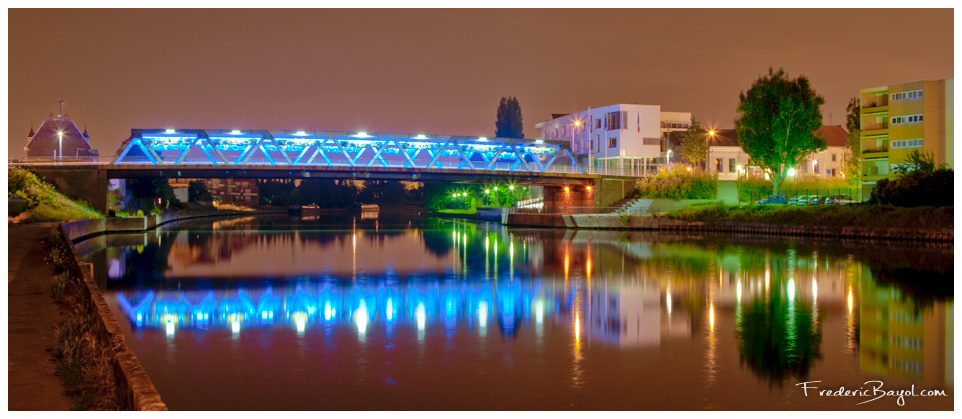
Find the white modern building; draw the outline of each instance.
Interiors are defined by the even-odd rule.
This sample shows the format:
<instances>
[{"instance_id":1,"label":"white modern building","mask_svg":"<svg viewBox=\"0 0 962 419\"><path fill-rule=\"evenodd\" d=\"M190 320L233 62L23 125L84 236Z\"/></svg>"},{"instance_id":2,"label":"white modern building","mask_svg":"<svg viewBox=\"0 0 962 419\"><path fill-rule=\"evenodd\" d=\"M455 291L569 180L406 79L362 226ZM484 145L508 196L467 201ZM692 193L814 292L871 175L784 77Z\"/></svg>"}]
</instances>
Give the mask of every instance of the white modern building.
<instances>
[{"instance_id":1,"label":"white modern building","mask_svg":"<svg viewBox=\"0 0 962 419\"><path fill-rule=\"evenodd\" d=\"M571 114L553 114L551 119L535 125L541 132L541 140L570 141L572 152L584 168L591 168L591 173L608 172L642 175L652 172L660 165L672 160L672 153L666 142L667 132L687 130L691 119L691 112L663 112L659 105L616 104L597 108L591 108Z\"/></svg>"}]
</instances>

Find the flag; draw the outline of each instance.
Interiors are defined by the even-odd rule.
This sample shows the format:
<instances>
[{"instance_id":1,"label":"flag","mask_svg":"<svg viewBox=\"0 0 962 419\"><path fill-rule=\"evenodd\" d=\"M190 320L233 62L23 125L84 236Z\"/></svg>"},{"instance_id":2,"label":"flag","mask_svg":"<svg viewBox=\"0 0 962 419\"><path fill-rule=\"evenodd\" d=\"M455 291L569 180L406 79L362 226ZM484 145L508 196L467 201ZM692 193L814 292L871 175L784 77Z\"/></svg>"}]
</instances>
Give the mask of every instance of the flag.
<instances>
[{"instance_id":1,"label":"flag","mask_svg":"<svg viewBox=\"0 0 962 419\"><path fill-rule=\"evenodd\" d=\"M638 120L637 132L641 133L640 132L640 111L638 115L638 119L637 122Z\"/></svg>"}]
</instances>

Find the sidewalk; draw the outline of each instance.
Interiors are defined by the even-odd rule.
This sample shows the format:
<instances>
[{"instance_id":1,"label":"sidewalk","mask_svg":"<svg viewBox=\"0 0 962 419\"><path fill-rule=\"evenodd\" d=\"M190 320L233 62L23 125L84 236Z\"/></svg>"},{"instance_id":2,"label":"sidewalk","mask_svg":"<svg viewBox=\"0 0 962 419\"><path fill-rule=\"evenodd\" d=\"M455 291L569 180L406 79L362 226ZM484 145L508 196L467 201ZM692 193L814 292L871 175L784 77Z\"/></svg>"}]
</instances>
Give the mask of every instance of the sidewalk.
<instances>
[{"instance_id":1,"label":"sidewalk","mask_svg":"<svg viewBox=\"0 0 962 419\"><path fill-rule=\"evenodd\" d=\"M51 297L52 268L44 262L45 252L42 241L57 224L53 223L9 225L8 232L8 410L69 410L73 405L64 394L64 388L59 378L55 374L55 364L51 354L55 345L54 330L60 319L58 307Z\"/></svg>"}]
</instances>

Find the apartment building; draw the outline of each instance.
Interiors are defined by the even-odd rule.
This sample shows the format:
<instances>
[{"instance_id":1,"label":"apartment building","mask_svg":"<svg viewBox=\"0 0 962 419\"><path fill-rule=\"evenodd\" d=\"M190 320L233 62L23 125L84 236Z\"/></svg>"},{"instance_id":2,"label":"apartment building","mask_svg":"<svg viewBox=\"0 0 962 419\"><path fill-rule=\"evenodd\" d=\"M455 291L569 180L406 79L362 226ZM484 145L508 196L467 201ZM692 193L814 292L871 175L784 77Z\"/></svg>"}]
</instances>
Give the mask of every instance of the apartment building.
<instances>
[{"instance_id":1,"label":"apartment building","mask_svg":"<svg viewBox=\"0 0 962 419\"><path fill-rule=\"evenodd\" d=\"M536 125L543 140L568 141L573 155L583 167L590 167L592 172L614 171L627 174L643 174L655 170L656 165L671 161L673 152L666 140L668 132L686 131L691 119L691 112L662 112L660 105L643 105L617 104L607 106L587 109L571 114L553 114L551 119Z\"/></svg>"},{"instance_id":2,"label":"apartment building","mask_svg":"<svg viewBox=\"0 0 962 419\"><path fill-rule=\"evenodd\" d=\"M862 174L861 183L863 196L868 195L878 180L889 177L896 167L905 163L908 154L915 151L933 155L936 166L944 164L954 167L954 124L953 120L954 106L954 79L932 81L924 80L863 89L860 92L860 139L862 151Z\"/></svg>"}]
</instances>

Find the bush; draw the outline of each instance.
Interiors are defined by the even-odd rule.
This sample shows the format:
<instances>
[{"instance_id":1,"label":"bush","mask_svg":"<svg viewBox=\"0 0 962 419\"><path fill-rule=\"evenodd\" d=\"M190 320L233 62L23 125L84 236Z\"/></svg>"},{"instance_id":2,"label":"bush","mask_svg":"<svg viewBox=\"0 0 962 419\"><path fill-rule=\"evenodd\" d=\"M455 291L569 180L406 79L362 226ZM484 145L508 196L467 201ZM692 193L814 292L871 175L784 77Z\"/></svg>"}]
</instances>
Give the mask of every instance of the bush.
<instances>
[{"instance_id":1,"label":"bush","mask_svg":"<svg viewBox=\"0 0 962 419\"><path fill-rule=\"evenodd\" d=\"M661 170L654 176L638 181L638 191L635 197L656 198L664 198L676 200L685 199L714 199L717 194L717 182L715 178L703 172L690 172L678 166L671 170Z\"/></svg>"},{"instance_id":2,"label":"bush","mask_svg":"<svg viewBox=\"0 0 962 419\"><path fill-rule=\"evenodd\" d=\"M760 178L750 177L740 179L739 200L743 202L754 202L773 194L773 186L771 181ZM783 190L780 194L784 196L785 194Z\"/></svg>"},{"instance_id":3,"label":"bush","mask_svg":"<svg viewBox=\"0 0 962 419\"><path fill-rule=\"evenodd\" d=\"M872 194L871 202L875 204L891 205L902 207L933 206L953 206L954 178L953 180L954 171L946 169L939 169L930 173L918 172L913 172L894 180L884 179L878 181Z\"/></svg>"}]
</instances>

